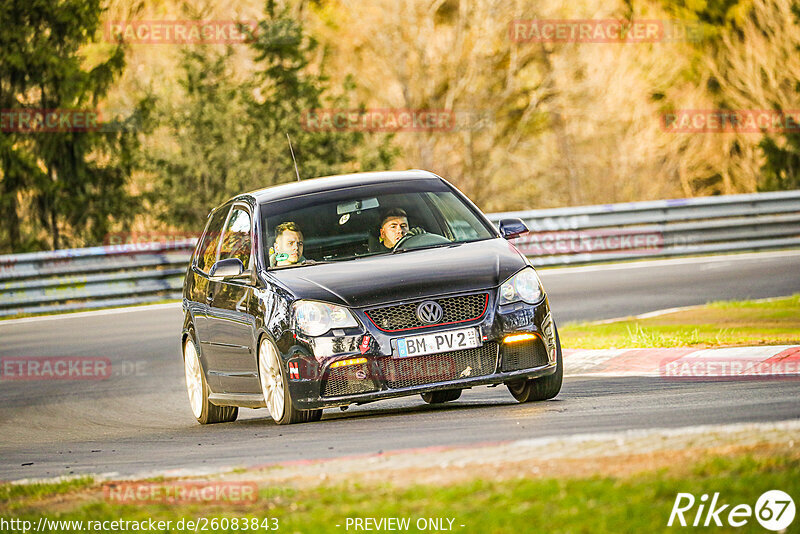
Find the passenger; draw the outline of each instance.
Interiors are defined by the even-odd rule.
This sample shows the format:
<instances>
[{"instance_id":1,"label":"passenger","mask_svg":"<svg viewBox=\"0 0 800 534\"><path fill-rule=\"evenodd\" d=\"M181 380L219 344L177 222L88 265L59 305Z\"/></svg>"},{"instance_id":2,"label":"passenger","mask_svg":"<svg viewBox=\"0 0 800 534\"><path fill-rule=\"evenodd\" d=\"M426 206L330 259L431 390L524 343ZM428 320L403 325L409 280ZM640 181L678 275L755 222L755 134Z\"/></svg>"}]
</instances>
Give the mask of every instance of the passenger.
<instances>
[{"instance_id":1,"label":"passenger","mask_svg":"<svg viewBox=\"0 0 800 534\"><path fill-rule=\"evenodd\" d=\"M276 236L273 251L270 255L270 266L283 266L292 265L305 262L306 260L303 256L303 235L297 223L289 221L281 224L276 227Z\"/></svg>"}]
</instances>

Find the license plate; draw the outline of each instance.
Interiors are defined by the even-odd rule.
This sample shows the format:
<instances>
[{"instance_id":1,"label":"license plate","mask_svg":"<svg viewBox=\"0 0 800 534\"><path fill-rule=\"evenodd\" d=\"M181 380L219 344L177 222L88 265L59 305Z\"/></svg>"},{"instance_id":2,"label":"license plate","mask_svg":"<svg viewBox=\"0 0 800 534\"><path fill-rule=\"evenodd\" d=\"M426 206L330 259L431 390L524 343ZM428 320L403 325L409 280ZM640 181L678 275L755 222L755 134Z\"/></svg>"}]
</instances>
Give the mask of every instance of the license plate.
<instances>
[{"instance_id":1,"label":"license plate","mask_svg":"<svg viewBox=\"0 0 800 534\"><path fill-rule=\"evenodd\" d=\"M473 348L479 347L479 341L477 330L473 328L464 329L400 338L397 341L397 358L402 358Z\"/></svg>"}]
</instances>

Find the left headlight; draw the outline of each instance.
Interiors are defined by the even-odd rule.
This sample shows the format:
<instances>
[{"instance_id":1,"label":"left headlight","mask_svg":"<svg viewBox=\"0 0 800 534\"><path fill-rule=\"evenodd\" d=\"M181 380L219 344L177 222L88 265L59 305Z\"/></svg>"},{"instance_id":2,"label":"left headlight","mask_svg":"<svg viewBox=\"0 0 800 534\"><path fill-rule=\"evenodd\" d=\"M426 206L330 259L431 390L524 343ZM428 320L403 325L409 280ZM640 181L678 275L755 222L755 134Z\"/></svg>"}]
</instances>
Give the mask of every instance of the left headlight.
<instances>
[{"instance_id":1,"label":"left headlight","mask_svg":"<svg viewBox=\"0 0 800 534\"><path fill-rule=\"evenodd\" d=\"M301 300L293 304L292 311L293 323L300 332L310 336L318 336L336 328L357 327L358 323L350 311L345 307L314 301Z\"/></svg>"},{"instance_id":2,"label":"left headlight","mask_svg":"<svg viewBox=\"0 0 800 534\"><path fill-rule=\"evenodd\" d=\"M532 267L526 267L504 282L500 287L499 305L512 303L521 300L529 304L534 304L541 300L543 293L541 283L535 271Z\"/></svg>"}]
</instances>

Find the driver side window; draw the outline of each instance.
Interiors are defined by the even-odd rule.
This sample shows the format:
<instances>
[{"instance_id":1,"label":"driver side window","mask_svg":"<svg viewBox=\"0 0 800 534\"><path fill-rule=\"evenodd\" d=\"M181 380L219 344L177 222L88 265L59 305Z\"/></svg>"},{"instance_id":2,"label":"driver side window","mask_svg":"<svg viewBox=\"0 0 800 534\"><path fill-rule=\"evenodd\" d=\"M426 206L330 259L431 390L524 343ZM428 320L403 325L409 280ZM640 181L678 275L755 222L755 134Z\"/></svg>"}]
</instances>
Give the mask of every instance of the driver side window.
<instances>
[{"instance_id":1,"label":"driver side window","mask_svg":"<svg viewBox=\"0 0 800 534\"><path fill-rule=\"evenodd\" d=\"M217 260L217 252L222 229L228 213L228 207L224 206L211 215L211 220L203 237L202 243L198 248L196 263L198 269L207 275L212 267Z\"/></svg>"},{"instance_id":2,"label":"driver side window","mask_svg":"<svg viewBox=\"0 0 800 534\"><path fill-rule=\"evenodd\" d=\"M242 263L245 270L250 269L251 249L251 217L246 209L239 207L234 207L229 218L223 237L219 259L238 258Z\"/></svg>"}]
</instances>

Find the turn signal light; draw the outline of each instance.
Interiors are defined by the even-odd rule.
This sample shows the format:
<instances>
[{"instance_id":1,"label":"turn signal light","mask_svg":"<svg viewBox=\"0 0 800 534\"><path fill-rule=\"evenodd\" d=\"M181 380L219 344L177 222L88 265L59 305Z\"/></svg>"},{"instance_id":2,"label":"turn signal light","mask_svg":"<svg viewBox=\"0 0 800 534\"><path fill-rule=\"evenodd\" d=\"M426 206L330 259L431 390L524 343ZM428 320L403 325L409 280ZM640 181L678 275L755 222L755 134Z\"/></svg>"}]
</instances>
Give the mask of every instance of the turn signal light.
<instances>
[{"instance_id":1,"label":"turn signal light","mask_svg":"<svg viewBox=\"0 0 800 534\"><path fill-rule=\"evenodd\" d=\"M352 365L362 364L363 363L367 363L367 358L356 358L344 360L340 360L332 363L330 367L335 368Z\"/></svg>"},{"instance_id":2,"label":"turn signal light","mask_svg":"<svg viewBox=\"0 0 800 534\"><path fill-rule=\"evenodd\" d=\"M525 333L518 334L514 334L506 336L503 340L503 343L507 344L512 343L528 340L534 339L537 337L535 334Z\"/></svg>"}]
</instances>

